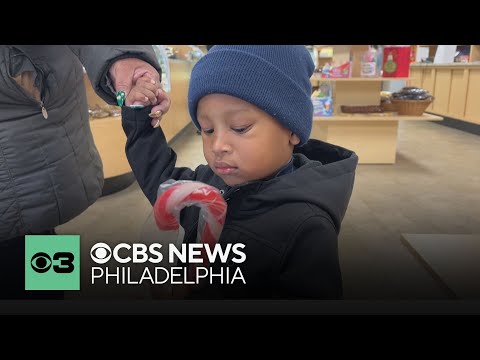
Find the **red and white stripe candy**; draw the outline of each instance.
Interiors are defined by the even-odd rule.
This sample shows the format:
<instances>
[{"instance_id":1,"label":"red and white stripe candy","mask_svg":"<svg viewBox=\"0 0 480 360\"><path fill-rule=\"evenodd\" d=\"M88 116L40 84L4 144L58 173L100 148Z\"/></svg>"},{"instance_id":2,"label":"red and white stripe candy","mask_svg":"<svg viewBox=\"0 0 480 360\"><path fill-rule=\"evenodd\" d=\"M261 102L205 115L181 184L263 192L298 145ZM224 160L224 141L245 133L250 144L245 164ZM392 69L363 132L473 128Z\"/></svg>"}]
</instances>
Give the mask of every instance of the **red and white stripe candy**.
<instances>
[{"instance_id":1,"label":"red and white stripe candy","mask_svg":"<svg viewBox=\"0 0 480 360\"><path fill-rule=\"evenodd\" d=\"M214 187L201 182L193 181L170 181L163 183L160 187L160 193L154 205L154 216L156 223L160 230L177 230L179 226L180 213L183 208L190 206L196 206L200 207L198 231L197 242L209 244L211 247L218 241L224 225L227 208L227 204L219 190Z\"/></svg>"}]
</instances>

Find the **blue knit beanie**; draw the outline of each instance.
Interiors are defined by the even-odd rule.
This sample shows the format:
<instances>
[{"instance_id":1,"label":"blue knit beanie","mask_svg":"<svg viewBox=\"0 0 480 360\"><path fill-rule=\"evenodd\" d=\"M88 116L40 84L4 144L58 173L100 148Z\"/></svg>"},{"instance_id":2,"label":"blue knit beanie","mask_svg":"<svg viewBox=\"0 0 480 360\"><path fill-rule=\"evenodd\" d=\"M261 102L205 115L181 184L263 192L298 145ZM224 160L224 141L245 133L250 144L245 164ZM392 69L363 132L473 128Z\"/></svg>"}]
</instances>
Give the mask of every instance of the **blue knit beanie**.
<instances>
[{"instance_id":1,"label":"blue knit beanie","mask_svg":"<svg viewBox=\"0 0 480 360\"><path fill-rule=\"evenodd\" d=\"M230 95L241 99L255 105L276 119L300 138L300 145L305 143L309 138L312 129L313 107L311 100L311 94L312 90L310 80L314 70L314 63L307 49L300 45L265 46L255 45L214 45L208 53L197 62L192 71L188 96L188 103L190 115L196 127L200 129L197 117L197 106L201 98L207 95L217 93Z\"/></svg>"}]
</instances>

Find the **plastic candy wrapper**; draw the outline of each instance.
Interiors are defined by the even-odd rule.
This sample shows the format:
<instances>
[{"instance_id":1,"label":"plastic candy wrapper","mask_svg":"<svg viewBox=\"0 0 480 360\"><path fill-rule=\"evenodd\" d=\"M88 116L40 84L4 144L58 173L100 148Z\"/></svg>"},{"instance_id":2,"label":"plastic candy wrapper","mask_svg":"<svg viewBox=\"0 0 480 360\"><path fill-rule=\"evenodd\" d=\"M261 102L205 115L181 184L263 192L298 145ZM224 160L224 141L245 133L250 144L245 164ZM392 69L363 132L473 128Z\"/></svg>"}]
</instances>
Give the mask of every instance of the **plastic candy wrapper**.
<instances>
[{"instance_id":1,"label":"plastic candy wrapper","mask_svg":"<svg viewBox=\"0 0 480 360\"><path fill-rule=\"evenodd\" d=\"M201 182L193 181L179 181L169 180L160 185L159 194L154 206L154 215L155 221L159 229L166 231L179 229L180 213L183 208L191 206L197 206L200 208L197 235L197 243L205 243L211 246L216 244L220 236L224 225L227 208L227 204L219 190L214 187Z\"/></svg>"}]
</instances>

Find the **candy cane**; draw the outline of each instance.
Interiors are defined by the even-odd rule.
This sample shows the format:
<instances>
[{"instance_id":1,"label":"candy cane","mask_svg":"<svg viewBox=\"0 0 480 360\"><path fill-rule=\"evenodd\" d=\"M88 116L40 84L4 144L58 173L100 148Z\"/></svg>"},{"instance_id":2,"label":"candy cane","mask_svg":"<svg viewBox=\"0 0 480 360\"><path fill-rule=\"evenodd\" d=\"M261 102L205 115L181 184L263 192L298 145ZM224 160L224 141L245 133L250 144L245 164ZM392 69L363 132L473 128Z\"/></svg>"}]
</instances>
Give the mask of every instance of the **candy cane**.
<instances>
[{"instance_id":1,"label":"candy cane","mask_svg":"<svg viewBox=\"0 0 480 360\"><path fill-rule=\"evenodd\" d=\"M227 205L222 195L218 189L212 186L196 181L174 181L170 180L160 185L160 193L154 205L154 216L156 223L160 230L178 230L179 226L180 213L183 208L194 205L200 207L199 220L197 235L197 242L208 244L211 248L218 242L225 220ZM204 264L207 259L203 248L202 255ZM195 270L194 266L190 269Z\"/></svg>"}]
</instances>

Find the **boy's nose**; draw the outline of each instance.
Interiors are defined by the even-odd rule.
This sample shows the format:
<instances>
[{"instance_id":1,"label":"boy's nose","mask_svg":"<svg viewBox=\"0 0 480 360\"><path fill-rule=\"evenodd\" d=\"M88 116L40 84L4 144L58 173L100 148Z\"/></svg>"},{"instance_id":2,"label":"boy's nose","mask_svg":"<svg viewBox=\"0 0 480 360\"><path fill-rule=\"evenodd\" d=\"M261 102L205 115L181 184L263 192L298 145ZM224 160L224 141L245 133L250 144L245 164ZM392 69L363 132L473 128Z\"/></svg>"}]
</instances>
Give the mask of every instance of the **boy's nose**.
<instances>
[{"instance_id":1,"label":"boy's nose","mask_svg":"<svg viewBox=\"0 0 480 360\"><path fill-rule=\"evenodd\" d=\"M212 144L212 151L216 154L218 154L228 152L231 150L231 146L229 144L227 137L225 134L216 134L213 139Z\"/></svg>"}]
</instances>

